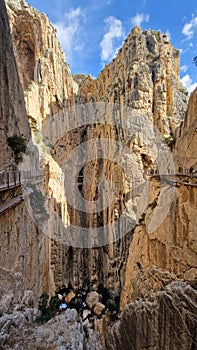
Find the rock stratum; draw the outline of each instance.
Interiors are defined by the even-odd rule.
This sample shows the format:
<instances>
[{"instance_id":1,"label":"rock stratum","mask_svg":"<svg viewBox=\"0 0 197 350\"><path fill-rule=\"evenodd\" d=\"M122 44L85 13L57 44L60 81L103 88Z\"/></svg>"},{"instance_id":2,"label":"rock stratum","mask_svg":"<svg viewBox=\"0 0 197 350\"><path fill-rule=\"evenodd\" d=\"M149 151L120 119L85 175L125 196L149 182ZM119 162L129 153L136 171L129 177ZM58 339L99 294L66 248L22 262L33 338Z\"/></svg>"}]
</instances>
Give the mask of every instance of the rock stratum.
<instances>
[{"instance_id":1,"label":"rock stratum","mask_svg":"<svg viewBox=\"0 0 197 350\"><path fill-rule=\"evenodd\" d=\"M1 172L30 170L34 175L38 171L43 173L42 181L19 187L17 194L11 190L3 194L1 204L8 205L7 209L0 213L1 237L1 266L0 303L2 318L1 345L6 349L7 344L21 344L25 332L30 332L31 342L39 338L46 349L63 347L97 349L94 344L98 336L92 328L99 330L104 349L116 349L191 349L196 347L195 329L196 323L196 211L197 205L196 186L196 131L197 89L188 100L188 95L181 85L179 75L179 53L170 43L167 36L158 31L142 30L138 27L133 28L114 60L106 66L96 79L82 75L72 75L54 29L46 15L40 13L22 0L6 1L7 9L1 0L0 74L1 80ZM84 322L73 313L73 320L62 321L61 316L35 330L30 324L35 318L38 299L43 292L53 295L57 292L83 293L88 285L89 290L100 293L95 310L87 310L87 318ZM21 164L17 164L8 140L15 134L25 138L27 151ZM65 338L61 327L66 327L66 322L71 322L73 341ZM31 305L27 304L28 312L22 306L27 291L31 291ZM42 335L49 333L58 324L57 329L45 345ZM16 194L23 199L9 207L9 199ZM10 319L8 312L13 312L13 323ZM21 318L24 332L18 326ZM117 313L120 306L121 313Z\"/></svg>"}]
</instances>

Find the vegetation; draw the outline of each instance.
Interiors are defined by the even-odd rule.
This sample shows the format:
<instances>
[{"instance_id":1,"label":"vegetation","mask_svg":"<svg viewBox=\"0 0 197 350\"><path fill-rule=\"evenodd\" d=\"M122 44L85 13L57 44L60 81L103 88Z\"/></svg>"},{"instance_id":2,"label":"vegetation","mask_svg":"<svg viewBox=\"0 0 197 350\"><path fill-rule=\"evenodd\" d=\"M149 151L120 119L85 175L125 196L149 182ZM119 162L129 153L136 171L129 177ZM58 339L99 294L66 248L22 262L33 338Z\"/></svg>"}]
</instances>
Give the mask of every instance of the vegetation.
<instances>
[{"instance_id":1,"label":"vegetation","mask_svg":"<svg viewBox=\"0 0 197 350\"><path fill-rule=\"evenodd\" d=\"M141 218L139 220L139 225L145 225L145 218L146 214L144 213L142 213Z\"/></svg>"},{"instance_id":2,"label":"vegetation","mask_svg":"<svg viewBox=\"0 0 197 350\"><path fill-rule=\"evenodd\" d=\"M157 205L157 199L159 198L155 198L153 202L148 205L148 207L152 209L153 210Z\"/></svg>"},{"instance_id":3,"label":"vegetation","mask_svg":"<svg viewBox=\"0 0 197 350\"><path fill-rule=\"evenodd\" d=\"M33 212L36 220L42 219L40 220L47 220L49 217L49 215L45 207L45 200L46 200L42 192L36 188L36 186L32 184L28 184L28 187L32 188L33 192L30 195L30 201Z\"/></svg>"},{"instance_id":4,"label":"vegetation","mask_svg":"<svg viewBox=\"0 0 197 350\"><path fill-rule=\"evenodd\" d=\"M119 310L119 303L116 301L112 299L108 299L106 305L107 309L111 312L115 312L113 311L118 312Z\"/></svg>"},{"instance_id":5,"label":"vegetation","mask_svg":"<svg viewBox=\"0 0 197 350\"><path fill-rule=\"evenodd\" d=\"M175 141L175 137L173 133L174 132L170 132L170 135L169 136L164 138L164 142L170 147Z\"/></svg>"},{"instance_id":6,"label":"vegetation","mask_svg":"<svg viewBox=\"0 0 197 350\"><path fill-rule=\"evenodd\" d=\"M15 161L17 164L23 161L23 155L26 151L27 148L25 139L21 136L17 135L13 135L13 136L8 137L7 142L9 146L12 150L14 152L15 160Z\"/></svg>"},{"instance_id":7,"label":"vegetation","mask_svg":"<svg viewBox=\"0 0 197 350\"><path fill-rule=\"evenodd\" d=\"M57 295L54 296L50 298L50 302L49 300L49 296L47 293L43 293L40 297L39 299L38 308L41 313L40 316L37 317L36 322L40 323L44 323L49 321L52 317L54 317L57 312L59 309L60 302Z\"/></svg>"},{"instance_id":8,"label":"vegetation","mask_svg":"<svg viewBox=\"0 0 197 350\"><path fill-rule=\"evenodd\" d=\"M181 92L187 95L188 95L188 92L186 88L184 87L182 87L178 90Z\"/></svg>"},{"instance_id":9,"label":"vegetation","mask_svg":"<svg viewBox=\"0 0 197 350\"><path fill-rule=\"evenodd\" d=\"M158 42L160 41L160 32L158 31L152 31L153 34Z\"/></svg>"}]
</instances>

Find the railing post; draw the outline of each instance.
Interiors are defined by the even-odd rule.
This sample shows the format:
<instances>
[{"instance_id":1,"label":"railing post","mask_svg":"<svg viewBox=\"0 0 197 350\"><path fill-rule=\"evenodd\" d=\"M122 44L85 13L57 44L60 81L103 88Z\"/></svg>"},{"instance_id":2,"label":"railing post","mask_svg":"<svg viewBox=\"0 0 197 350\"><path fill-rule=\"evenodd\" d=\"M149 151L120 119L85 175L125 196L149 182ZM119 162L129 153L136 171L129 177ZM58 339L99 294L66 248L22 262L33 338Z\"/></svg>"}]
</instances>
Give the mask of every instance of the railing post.
<instances>
[{"instance_id":1,"label":"railing post","mask_svg":"<svg viewBox=\"0 0 197 350\"><path fill-rule=\"evenodd\" d=\"M14 183L16 187L16 171L14 171Z\"/></svg>"},{"instance_id":2,"label":"railing post","mask_svg":"<svg viewBox=\"0 0 197 350\"><path fill-rule=\"evenodd\" d=\"M7 186L9 189L9 173L7 171L6 175L7 173Z\"/></svg>"}]
</instances>

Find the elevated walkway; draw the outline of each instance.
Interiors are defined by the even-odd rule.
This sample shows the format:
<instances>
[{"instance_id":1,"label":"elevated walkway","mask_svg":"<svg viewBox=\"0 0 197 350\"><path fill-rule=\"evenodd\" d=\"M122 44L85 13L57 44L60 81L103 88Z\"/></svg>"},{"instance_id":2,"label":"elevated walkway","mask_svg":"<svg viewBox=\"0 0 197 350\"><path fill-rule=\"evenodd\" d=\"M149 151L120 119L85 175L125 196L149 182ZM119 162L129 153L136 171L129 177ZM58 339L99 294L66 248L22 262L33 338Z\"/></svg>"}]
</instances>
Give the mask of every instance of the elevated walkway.
<instances>
[{"instance_id":1,"label":"elevated walkway","mask_svg":"<svg viewBox=\"0 0 197 350\"><path fill-rule=\"evenodd\" d=\"M0 173L0 214L4 213L7 210L16 206L25 199L25 198L30 192L25 191L25 185L29 183L33 184L37 184L43 182L43 172L39 171L40 172L22 171L3 171L1 172Z\"/></svg>"},{"instance_id":2,"label":"elevated walkway","mask_svg":"<svg viewBox=\"0 0 197 350\"><path fill-rule=\"evenodd\" d=\"M150 178L157 178L161 180L162 181L167 181L169 182L182 184L188 186L197 187L197 175L191 175L179 173L175 174L158 174L150 175ZM184 179L190 180L189 181L184 181Z\"/></svg>"}]
</instances>

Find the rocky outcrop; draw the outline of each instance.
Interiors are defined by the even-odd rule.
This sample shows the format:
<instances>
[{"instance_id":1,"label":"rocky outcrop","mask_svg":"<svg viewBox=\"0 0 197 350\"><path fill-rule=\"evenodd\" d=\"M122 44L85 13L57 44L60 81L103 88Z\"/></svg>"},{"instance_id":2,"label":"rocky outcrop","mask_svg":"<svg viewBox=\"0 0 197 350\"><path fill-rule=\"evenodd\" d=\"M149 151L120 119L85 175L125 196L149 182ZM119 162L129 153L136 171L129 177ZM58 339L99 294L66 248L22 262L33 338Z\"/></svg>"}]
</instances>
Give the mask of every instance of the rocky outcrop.
<instances>
[{"instance_id":1,"label":"rocky outcrop","mask_svg":"<svg viewBox=\"0 0 197 350\"><path fill-rule=\"evenodd\" d=\"M80 94L83 101L98 101L103 100L113 104L116 103L128 106L136 111L145 112L153 116L154 124L165 137L173 134L178 123L184 118L186 106L188 99L187 94L184 90L180 82L179 74L180 66L179 51L171 45L166 34L156 31L147 30L143 31L138 27L134 27L116 56L111 63L107 65L99 75L97 80L93 80L90 76L76 75L75 79L79 85L80 89Z\"/></svg>"},{"instance_id":2,"label":"rocky outcrop","mask_svg":"<svg viewBox=\"0 0 197 350\"><path fill-rule=\"evenodd\" d=\"M8 346L14 349L17 348L29 350L38 349L52 349L57 350L61 349L64 350L68 349L73 350L77 349L81 350L85 349L90 350L102 350L102 347L99 341L98 334L92 330L90 339L87 337L82 325L82 321L78 316L76 309L68 310L61 314L56 316L46 324L38 326L33 325L30 323L36 319L36 311L30 308L23 311L16 311L11 314L7 314L0 318L0 345L2 350L8 349Z\"/></svg>"},{"instance_id":3,"label":"rocky outcrop","mask_svg":"<svg viewBox=\"0 0 197 350\"><path fill-rule=\"evenodd\" d=\"M162 291L151 295L150 299L136 301L127 306L121 316L119 321L115 324L109 332L106 338L106 349L137 350L145 349L156 350L165 349L167 350L176 349L184 350L186 349L191 350L196 348L197 344L197 339L195 330L197 322L196 313L196 296L197 298L196 284L192 285L181 282L177 282L171 284Z\"/></svg>"}]
</instances>

